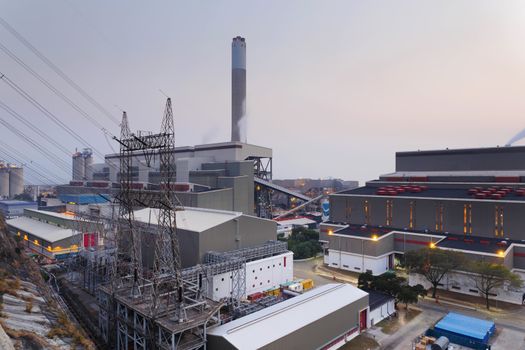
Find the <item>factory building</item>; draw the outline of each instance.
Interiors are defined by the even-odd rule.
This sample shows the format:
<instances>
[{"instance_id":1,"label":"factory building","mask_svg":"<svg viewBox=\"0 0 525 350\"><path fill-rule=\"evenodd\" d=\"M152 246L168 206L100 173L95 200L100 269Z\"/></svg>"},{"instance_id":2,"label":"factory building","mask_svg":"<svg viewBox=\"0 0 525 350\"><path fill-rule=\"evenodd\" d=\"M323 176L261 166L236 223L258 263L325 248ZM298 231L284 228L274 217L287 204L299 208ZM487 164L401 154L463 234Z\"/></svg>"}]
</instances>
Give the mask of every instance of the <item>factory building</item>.
<instances>
[{"instance_id":1,"label":"factory building","mask_svg":"<svg viewBox=\"0 0 525 350\"><path fill-rule=\"evenodd\" d=\"M264 217L271 217L271 194L280 192L287 198L291 196L308 202L311 198L272 184L272 149L247 143L246 130L246 40L241 37L234 37L232 43L232 90L231 141L225 142L173 148L175 167L174 181L179 200L184 206L233 211ZM87 150L73 154L73 180L67 185L56 187L59 195L99 193L112 195L118 192L120 177L120 154L107 154L103 163L92 164L91 150ZM140 151L133 154L131 168L131 176L136 189L159 190L160 174L159 155L154 152L144 152Z\"/></svg>"},{"instance_id":2,"label":"factory building","mask_svg":"<svg viewBox=\"0 0 525 350\"><path fill-rule=\"evenodd\" d=\"M36 202L30 202L15 200L4 200L0 202L0 212L4 218L11 218L21 216L24 214L24 209L37 209L38 205Z\"/></svg>"},{"instance_id":3,"label":"factory building","mask_svg":"<svg viewBox=\"0 0 525 350\"><path fill-rule=\"evenodd\" d=\"M0 197L5 199L10 198L14 198L15 196L24 192L24 172L23 168L18 166L0 161Z\"/></svg>"},{"instance_id":4,"label":"factory building","mask_svg":"<svg viewBox=\"0 0 525 350\"><path fill-rule=\"evenodd\" d=\"M207 347L212 350L241 349L245 350L260 349L337 349L358 335L369 326L368 311L368 294L361 290L348 284L327 284L300 295L251 314L228 323L209 329L207 333L208 340Z\"/></svg>"},{"instance_id":5,"label":"factory building","mask_svg":"<svg viewBox=\"0 0 525 350\"><path fill-rule=\"evenodd\" d=\"M85 248L98 246L98 236L96 232L81 232L77 230L79 226L73 213L59 213L30 209L24 209L24 215L16 218L6 220L8 232L21 240L28 249L51 260L67 258L70 254L75 254Z\"/></svg>"},{"instance_id":6,"label":"factory building","mask_svg":"<svg viewBox=\"0 0 525 350\"><path fill-rule=\"evenodd\" d=\"M424 247L447 249L464 252L470 259L483 259L503 264L517 273L525 276L525 223L521 214L525 209L525 147L492 148L405 152L396 153L396 173L382 175L379 179L367 182L366 186L330 195L330 221L322 224L320 238L325 248L325 265L357 272L371 271L375 276L393 268L404 252ZM441 287L473 295L474 293L464 278L458 276ZM498 299L519 303L523 302L523 290L514 290L498 295Z\"/></svg>"},{"instance_id":7,"label":"factory building","mask_svg":"<svg viewBox=\"0 0 525 350\"><path fill-rule=\"evenodd\" d=\"M235 212L198 208L185 207L184 209L176 212L176 223L181 255L181 262L183 267L189 267L202 263L206 253L210 251L224 252L242 248L257 246L271 240L276 240L276 225L273 221L246 215L240 212ZM150 235L155 235L157 231L158 209L146 208L135 211L134 216L136 221L144 226L144 237L143 252L144 262L147 266L151 266L153 259L153 247L148 243Z\"/></svg>"}]
</instances>

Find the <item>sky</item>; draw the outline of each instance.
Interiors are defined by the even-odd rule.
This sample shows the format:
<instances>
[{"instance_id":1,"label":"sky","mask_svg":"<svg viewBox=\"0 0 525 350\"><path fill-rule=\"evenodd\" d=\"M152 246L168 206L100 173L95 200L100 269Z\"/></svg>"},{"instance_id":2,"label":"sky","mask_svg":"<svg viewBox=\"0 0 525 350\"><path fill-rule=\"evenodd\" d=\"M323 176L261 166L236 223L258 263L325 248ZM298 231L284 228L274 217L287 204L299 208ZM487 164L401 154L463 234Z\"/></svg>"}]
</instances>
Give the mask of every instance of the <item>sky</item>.
<instances>
[{"instance_id":1,"label":"sky","mask_svg":"<svg viewBox=\"0 0 525 350\"><path fill-rule=\"evenodd\" d=\"M366 181L395 170L395 151L501 146L525 126L525 2L467 0L433 1L416 0L350 1L148 1L0 0L0 16L119 120L122 110L126 110L133 130L159 130L166 94L173 99L177 146L229 141L230 137L231 99L231 39L239 34L247 40L247 138L249 143L273 148L274 178L337 178ZM0 72L14 82L96 149L99 155L111 152L119 146L0 50ZM0 43L101 124L112 134L119 134L118 126L68 85L0 25ZM83 145L54 124L0 80L0 100L36 125L46 136L72 152ZM37 168L69 181L68 169L46 160L38 150L0 125L0 139L13 146ZM0 109L0 117L23 130L43 148L49 149L70 166L71 158ZM38 182L38 175L29 173L28 181Z\"/></svg>"}]
</instances>

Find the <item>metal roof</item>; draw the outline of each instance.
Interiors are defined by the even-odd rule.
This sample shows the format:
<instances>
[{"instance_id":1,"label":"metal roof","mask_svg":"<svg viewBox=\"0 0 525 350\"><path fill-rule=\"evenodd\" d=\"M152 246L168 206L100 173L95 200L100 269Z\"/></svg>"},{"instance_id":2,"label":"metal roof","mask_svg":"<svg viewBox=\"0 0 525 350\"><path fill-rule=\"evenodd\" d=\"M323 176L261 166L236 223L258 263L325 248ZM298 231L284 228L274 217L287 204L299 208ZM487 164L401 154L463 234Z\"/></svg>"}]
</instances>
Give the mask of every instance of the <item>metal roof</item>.
<instances>
[{"instance_id":1,"label":"metal roof","mask_svg":"<svg viewBox=\"0 0 525 350\"><path fill-rule=\"evenodd\" d=\"M53 243L73 236L73 230L58 227L58 226L39 221L28 217L19 217L12 219L6 220L7 224L15 229L23 231L48 242Z\"/></svg>"},{"instance_id":2,"label":"metal roof","mask_svg":"<svg viewBox=\"0 0 525 350\"><path fill-rule=\"evenodd\" d=\"M394 196L381 195L377 195L378 187L366 186L355 189L340 192L334 195L347 195L368 196L392 198L410 198L433 199L455 199L473 201L486 201L509 202L525 202L525 196L518 196L514 191L499 199L492 199L490 198L478 199L468 193L468 189L446 188L429 188L417 193L406 191L408 192L399 193ZM497 183L493 186L500 187Z\"/></svg>"},{"instance_id":3,"label":"metal roof","mask_svg":"<svg viewBox=\"0 0 525 350\"><path fill-rule=\"evenodd\" d=\"M176 212L176 224L177 228L189 231L202 232L219 225L242 216L242 212L234 212L218 210L186 207L184 209ZM141 222L156 225L158 220L159 209L151 208L146 208L134 211L135 220Z\"/></svg>"},{"instance_id":4,"label":"metal roof","mask_svg":"<svg viewBox=\"0 0 525 350\"><path fill-rule=\"evenodd\" d=\"M221 336L237 349L258 349L278 340L334 312L367 296L369 294L349 284L327 284L300 295L220 326L208 329L208 336Z\"/></svg>"},{"instance_id":5,"label":"metal roof","mask_svg":"<svg viewBox=\"0 0 525 350\"><path fill-rule=\"evenodd\" d=\"M32 202L16 200L2 200L1 202L0 200L0 205L16 206L25 205L31 206L35 206L39 203L35 202Z\"/></svg>"},{"instance_id":6,"label":"metal roof","mask_svg":"<svg viewBox=\"0 0 525 350\"><path fill-rule=\"evenodd\" d=\"M494 331L495 325L493 321L489 321L460 314L451 312L435 325L435 329L451 332L457 334L467 336L479 340L487 341L490 336Z\"/></svg>"}]
</instances>

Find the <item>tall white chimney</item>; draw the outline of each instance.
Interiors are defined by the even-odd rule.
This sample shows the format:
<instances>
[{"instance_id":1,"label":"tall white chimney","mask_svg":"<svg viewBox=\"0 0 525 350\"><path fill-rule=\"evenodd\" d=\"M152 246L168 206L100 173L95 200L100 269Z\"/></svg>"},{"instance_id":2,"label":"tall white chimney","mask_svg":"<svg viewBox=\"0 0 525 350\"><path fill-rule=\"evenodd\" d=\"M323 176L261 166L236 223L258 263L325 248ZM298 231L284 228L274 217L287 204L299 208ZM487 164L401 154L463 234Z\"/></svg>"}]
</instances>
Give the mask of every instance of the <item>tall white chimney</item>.
<instances>
[{"instance_id":1,"label":"tall white chimney","mask_svg":"<svg viewBox=\"0 0 525 350\"><path fill-rule=\"evenodd\" d=\"M232 122L231 141L237 141L246 142L246 78L246 43L245 38L238 36L232 40Z\"/></svg>"}]
</instances>

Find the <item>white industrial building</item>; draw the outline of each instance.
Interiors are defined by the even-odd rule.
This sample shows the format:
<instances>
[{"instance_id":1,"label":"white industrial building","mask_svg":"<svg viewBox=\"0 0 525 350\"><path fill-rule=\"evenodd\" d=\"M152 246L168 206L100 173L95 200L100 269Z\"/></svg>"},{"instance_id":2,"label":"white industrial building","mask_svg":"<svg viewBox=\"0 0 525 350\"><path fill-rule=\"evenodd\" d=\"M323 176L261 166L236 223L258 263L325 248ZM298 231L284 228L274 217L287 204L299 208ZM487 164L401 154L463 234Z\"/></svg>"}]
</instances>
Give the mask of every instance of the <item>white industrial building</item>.
<instances>
[{"instance_id":1,"label":"white industrial building","mask_svg":"<svg viewBox=\"0 0 525 350\"><path fill-rule=\"evenodd\" d=\"M208 339L207 347L212 350L243 349L241 350L262 349L337 349L354 338L369 326L368 293L348 284L327 284L300 295L225 324L209 329L207 333Z\"/></svg>"},{"instance_id":2,"label":"white industrial building","mask_svg":"<svg viewBox=\"0 0 525 350\"><path fill-rule=\"evenodd\" d=\"M245 283L246 287L244 297L254 293L261 292L277 288L282 284L289 282L293 280L293 253L289 251L282 254L261 259L247 262L245 267L246 275ZM217 301L223 298L230 297L233 286L232 278L233 272L228 272L213 276L212 280L209 286L209 294L213 300Z\"/></svg>"}]
</instances>

